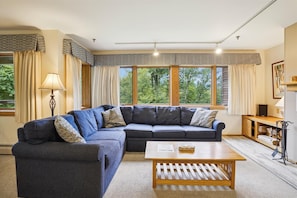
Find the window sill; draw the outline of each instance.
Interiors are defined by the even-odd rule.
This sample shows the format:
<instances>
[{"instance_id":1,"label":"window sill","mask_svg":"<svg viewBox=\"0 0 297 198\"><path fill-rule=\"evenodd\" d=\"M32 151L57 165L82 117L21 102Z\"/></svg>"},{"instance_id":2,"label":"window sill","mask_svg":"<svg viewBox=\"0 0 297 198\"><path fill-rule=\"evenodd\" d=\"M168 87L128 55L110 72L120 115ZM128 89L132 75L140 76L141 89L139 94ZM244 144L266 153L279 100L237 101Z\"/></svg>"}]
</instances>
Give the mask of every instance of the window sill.
<instances>
[{"instance_id":1,"label":"window sill","mask_svg":"<svg viewBox=\"0 0 297 198\"><path fill-rule=\"evenodd\" d=\"M0 110L0 116L15 116L15 111L13 110Z\"/></svg>"}]
</instances>

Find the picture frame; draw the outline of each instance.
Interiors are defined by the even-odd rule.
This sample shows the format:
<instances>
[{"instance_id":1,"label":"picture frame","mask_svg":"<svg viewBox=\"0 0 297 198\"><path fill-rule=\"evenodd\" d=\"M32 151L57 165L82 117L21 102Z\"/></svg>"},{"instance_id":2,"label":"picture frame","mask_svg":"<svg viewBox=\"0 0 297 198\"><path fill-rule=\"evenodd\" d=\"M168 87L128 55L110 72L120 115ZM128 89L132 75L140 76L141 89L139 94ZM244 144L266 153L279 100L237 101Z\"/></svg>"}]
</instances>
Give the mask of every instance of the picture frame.
<instances>
[{"instance_id":1,"label":"picture frame","mask_svg":"<svg viewBox=\"0 0 297 198\"><path fill-rule=\"evenodd\" d=\"M284 81L284 73L285 67L283 59L282 61L277 61L279 62L272 63L272 79L273 97L275 99L281 99L281 98L284 94L284 92L285 86L283 85Z\"/></svg>"}]
</instances>

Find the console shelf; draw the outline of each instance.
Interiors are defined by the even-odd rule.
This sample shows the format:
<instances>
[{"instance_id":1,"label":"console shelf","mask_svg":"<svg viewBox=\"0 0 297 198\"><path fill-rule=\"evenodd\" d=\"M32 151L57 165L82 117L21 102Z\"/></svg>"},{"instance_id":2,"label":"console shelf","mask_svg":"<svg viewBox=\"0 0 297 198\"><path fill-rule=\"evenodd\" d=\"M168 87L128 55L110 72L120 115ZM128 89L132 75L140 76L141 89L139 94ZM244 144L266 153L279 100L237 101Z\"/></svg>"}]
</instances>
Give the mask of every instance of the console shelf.
<instances>
[{"instance_id":1,"label":"console shelf","mask_svg":"<svg viewBox=\"0 0 297 198\"><path fill-rule=\"evenodd\" d=\"M271 143L275 140L277 140L277 135L279 135L281 130L281 125L280 123L277 127L277 121L281 121L283 119L281 118L274 117L268 116L253 116L243 115L242 118L242 134L247 137L253 140L263 144L273 149L275 149L276 146ZM273 130L273 134L269 133L266 128Z\"/></svg>"}]
</instances>

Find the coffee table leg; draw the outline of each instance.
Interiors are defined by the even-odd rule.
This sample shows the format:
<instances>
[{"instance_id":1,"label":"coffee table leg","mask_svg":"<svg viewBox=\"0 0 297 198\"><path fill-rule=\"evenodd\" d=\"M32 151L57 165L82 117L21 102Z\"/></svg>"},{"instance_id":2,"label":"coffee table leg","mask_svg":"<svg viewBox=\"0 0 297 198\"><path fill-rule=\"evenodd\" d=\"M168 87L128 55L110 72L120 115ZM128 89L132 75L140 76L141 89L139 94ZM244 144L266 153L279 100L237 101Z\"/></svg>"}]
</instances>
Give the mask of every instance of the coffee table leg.
<instances>
[{"instance_id":1,"label":"coffee table leg","mask_svg":"<svg viewBox=\"0 0 297 198\"><path fill-rule=\"evenodd\" d=\"M235 188L235 165L236 167L235 161L232 161L231 164L231 184L230 188L233 189Z\"/></svg>"},{"instance_id":2,"label":"coffee table leg","mask_svg":"<svg viewBox=\"0 0 297 198\"><path fill-rule=\"evenodd\" d=\"M153 160L152 165L152 187L155 188L156 188L156 168L157 164L156 160Z\"/></svg>"}]
</instances>

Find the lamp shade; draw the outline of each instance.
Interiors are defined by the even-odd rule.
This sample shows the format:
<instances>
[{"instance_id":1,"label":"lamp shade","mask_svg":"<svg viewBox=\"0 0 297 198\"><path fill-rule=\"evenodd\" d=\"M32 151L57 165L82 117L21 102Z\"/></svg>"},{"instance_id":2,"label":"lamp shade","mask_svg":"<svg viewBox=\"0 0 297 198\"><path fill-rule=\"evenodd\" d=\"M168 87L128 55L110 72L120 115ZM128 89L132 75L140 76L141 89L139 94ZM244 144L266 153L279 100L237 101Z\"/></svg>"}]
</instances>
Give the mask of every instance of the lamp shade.
<instances>
[{"instance_id":1,"label":"lamp shade","mask_svg":"<svg viewBox=\"0 0 297 198\"><path fill-rule=\"evenodd\" d=\"M284 97L282 97L275 105L275 106L280 108L284 108Z\"/></svg>"},{"instance_id":2,"label":"lamp shade","mask_svg":"<svg viewBox=\"0 0 297 198\"><path fill-rule=\"evenodd\" d=\"M45 81L43 83L40 88L43 89L60 90L65 90L65 88L62 83L60 79L58 74L54 73L50 73L48 74L47 75Z\"/></svg>"}]
</instances>

